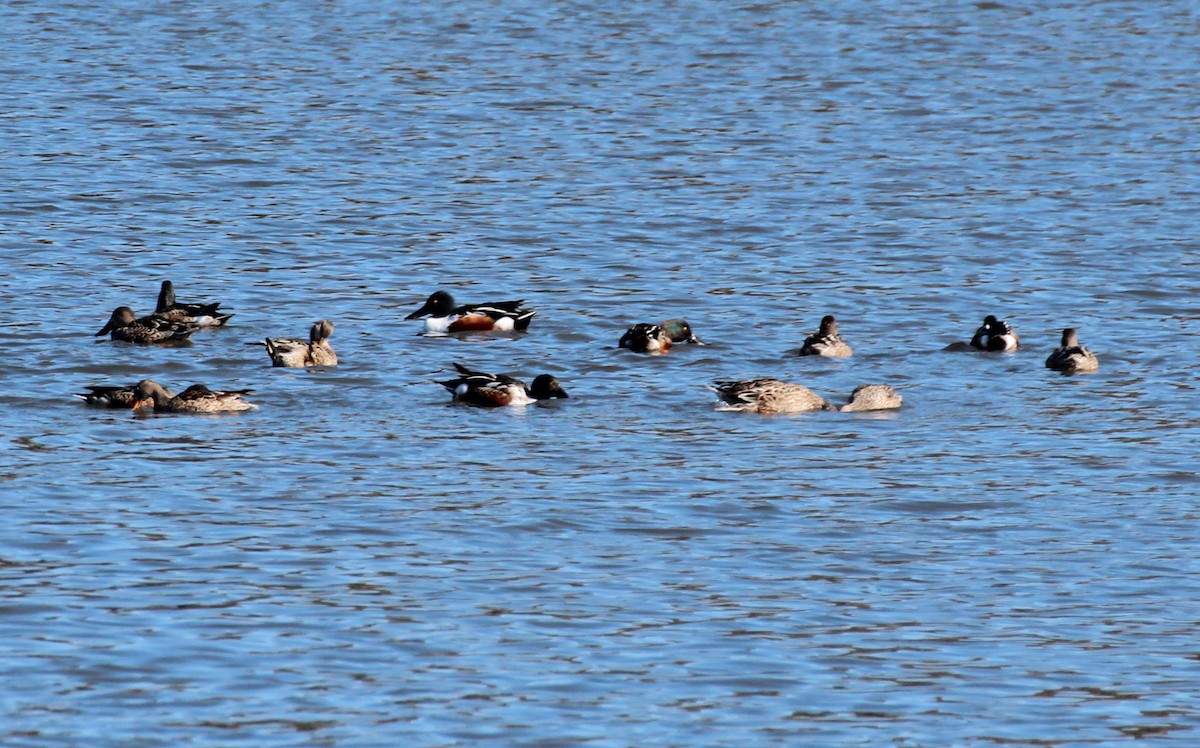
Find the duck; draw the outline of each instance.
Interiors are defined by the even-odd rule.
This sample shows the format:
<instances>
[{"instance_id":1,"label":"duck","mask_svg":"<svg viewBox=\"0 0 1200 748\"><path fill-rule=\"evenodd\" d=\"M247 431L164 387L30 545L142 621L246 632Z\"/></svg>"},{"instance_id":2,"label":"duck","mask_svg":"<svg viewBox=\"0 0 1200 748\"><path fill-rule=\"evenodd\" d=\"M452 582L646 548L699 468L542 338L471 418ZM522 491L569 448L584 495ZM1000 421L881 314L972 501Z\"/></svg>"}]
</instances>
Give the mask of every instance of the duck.
<instances>
[{"instance_id":1,"label":"duck","mask_svg":"<svg viewBox=\"0 0 1200 748\"><path fill-rule=\"evenodd\" d=\"M568 393L554 377L548 374L539 375L533 381L531 386L526 386L522 381L505 375L474 371L456 362L453 367L461 374L457 378L439 383L452 393L455 401L486 407L497 407L523 405L554 398L569 398Z\"/></svg>"},{"instance_id":2,"label":"duck","mask_svg":"<svg viewBox=\"0 0 1200 748\"><path fill-rule=\"evenodd\" d=\"M984 318L983 323L977 330L970 342L970 346L976 350L991 351L1016 351L1019 346L1019 338L1007 322L999 320L993 315L989 315Z\"/></svg>"},{"instance_id":3,"label":"duck","mask_svg":"<svg viewBox=\"0 0 1200 748\"><path fill-rule=\"evenodd\" d=\"M752 380L730 381L719 381L709 387L724 403L718 410L764 413L793 413L823 410L837 410L834 406L816 393L804 386L771 378L761 378Z\"/></svg>"},{"instance_id":4,"label":"duck","mask_svg":"<svg viewBox=\"0 0 1200 748\"><path fill-rule=\"evenodd\" d=\"M819 330L806 338L798 354L802 356L812 355L834 357L849 357L853 355L852 349L841 337L838 332L838 327L835 317L831 315L827 315L822 318Z\"/></svg>"},{"instance_id":5,"label":"duck","mask_svg":"<svg viewBox=\"0 0 1200 748\"><path fill-rule=\"evenodd\" d=\"M667 319L660 324L638 323L630 327L619 340L618 348L626 348L639 353L666 353L674 343L687 343L699 345L706 345L694 332L686 320L679 318Z\"/></svg>"},{"instance_id":6,"label":"duck","mask_svg":"<svg viewBox=\"0 0 1200 748\"><path fill-rule=\"evenodd\" d=\"M137 383L125 386L115 385L88 385L84 387L89 391L85 393L75 393L77 397L82 398L86 404L101 407L130 409L135 401L135 391L137 387Z\"/></svg>"},{"instance_id":7,"label":"duck","mask_svg":"<svg viewBox=\"0 0 1200 748\"><path fill-rule=\"evenodd\" d=\"M220 314L217 310L221 303L183 303L177 302L173 285L170 280L164 280L161 285L156 306L155 314L177 321L194 324L200 327L217 327L222 326L234 315L230 314Z\"/></svg>"},{"instance_id":8,"label":"duck","mask_svg":"<svg viewBox=\"0 0 1200 748\"><path fill-rule=\"evenodd\" d=\"M151 406L157 412L209 414L214 413L237 412L257 409L258 405L245 400L244 396L251 394L252 390L231 390L227 391L211 390L203 384L195 384L176 395L155 381L147 379L140 382L134 389L134 401L131 407L134 411Z\"/></svg>"},{"instance_id":9,"label":"duck","mask_svg":"<svg viewBox=\"0 0 1200 748\"><path fill-rule=\"evenodd\" d=\"M175 343L187 341L190 336L201 328L195 324L171 319L157 314L153 314L139 318L131 308L123 306L115 309L108 323L94 335L98 337L111 332L111 339L141 344L166 343Z\"/></svg>"},{"instance_id":10,"label":"duck","mask_svg":"<svg viewBox=\"0 0 1200 748\"><path fill-rule=\"evenodd\" d=\"M423 306L405 317L406 321L426 317L424 328L426 334L440 334L475 331L523 331L527 329L532 318L537 312L532 309L523 308L524 300L494 302L481 304L456 306L456 302L450 293L440 290L430 295Z\"/></svg>"},{"instance_id":11,"label":"duck","mask_svg":"<svg viewBox=\"0 0 1200 748\"><path fill-rule=\"evenodd\" d=\"M1061 346L1053 351L1047 359L1045 364L1047 368L1057 370L1065 374L1097 372L1099 364L1098 357L1091 351L1079 343L1075 328L1065 328L1062 333Z\"/></svg>"},{"instance_id":12,"label":"duck","mask_svg":"<svg viewBox=\"0 0 1200 748\"><path fill-rule=\"evenodd\" d=\"M850 395L848 403L838 409L843 412L854 412L900 408L902 404L902 396L890 385L869 384L857 386Z\"/></svg>"},{"instance_id":13,"label":"duck","mask_svg":"<svg viewBox=\"0 0 1200 748\"><path fill-rule=\"evenodd\" d=\"M337 366L338 359L328 340L335 328L330 320L320 320L311 327L309 340L265 338L262 342L275 367L296 367Z\"/></svg>"}]
</instances>

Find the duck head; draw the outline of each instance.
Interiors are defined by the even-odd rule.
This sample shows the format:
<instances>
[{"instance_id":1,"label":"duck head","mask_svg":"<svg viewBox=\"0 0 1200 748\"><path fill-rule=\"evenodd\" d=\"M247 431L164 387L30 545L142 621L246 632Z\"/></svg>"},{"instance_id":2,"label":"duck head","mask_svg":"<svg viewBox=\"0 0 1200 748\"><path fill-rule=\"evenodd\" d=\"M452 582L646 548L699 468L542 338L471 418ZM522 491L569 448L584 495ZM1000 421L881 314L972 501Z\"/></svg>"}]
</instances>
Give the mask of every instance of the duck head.
<instances>
[{"instance_id":1,"label":"duck head","mask_svg":"<svg viewBox=\"0 0 1200 748\"><path fill-rule=\"evenodd\" d=\"M124 327L137 320L137 315L128 307L123 306L115 309L112 314L107 324L94 336L101 336L119 328Z\"/></svg>"},{"instance_id":2,"label":"duck head","mask_svg":"<svg viewBox=\"0 0 1200 748\"><path fill-rule=\"evenodd\" d=\"M679 343L683 342L701 345L706 345L695 334L687 321L680 318L673 318L663 322L661 326L662 331L670 338L672 342Z\"/></svg>"},{"instance_id":3,"label":"duck head","mask_svg":"<svg viewBox=\"0 0 1200 748\"><path fill-rule=\"evenodd\" d=\"M532 385L529 390L530 397L537 400L545 400L553 398L569 398L569 396L558 381L552 376L548 374L543 374L538 376L533 380Z\"/></svg>"},{"instance_id":4,"label":"duck head","mask_svg":"<svg viewBox=\"0 0 1200 748\"><path fill-rule=\"evenodd\" d=\"M417 319L426 316L431 316L437 318L448 316L454 311L455 305L453 297L447 291L438 291L430 295L423 306L405 317L406 320Z\"/></svg>"}]
</instances>

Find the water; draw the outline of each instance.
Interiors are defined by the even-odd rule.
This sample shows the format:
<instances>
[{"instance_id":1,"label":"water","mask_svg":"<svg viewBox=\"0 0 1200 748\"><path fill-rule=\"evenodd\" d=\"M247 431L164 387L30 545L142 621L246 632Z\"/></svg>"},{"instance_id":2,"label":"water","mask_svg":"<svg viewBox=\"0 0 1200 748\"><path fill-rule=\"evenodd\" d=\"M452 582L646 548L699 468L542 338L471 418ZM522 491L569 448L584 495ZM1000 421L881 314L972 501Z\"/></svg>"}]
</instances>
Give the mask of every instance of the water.
<instances>
[{"instance_id":1,"label":"water","mask_svg":"<svg viewBox=\"0 0 1200 748\"><path fill-rule=\"evenodd\" d=\"M1189 3L758 4L292 3L128 3L9 3L0 12L6 86L0 94L0 285L7 356L0 373L2 741L6 746L355 745L1194 745L1198 714L1197 356L1197 9ZM705 382L752 375L797 380L839 402L860 382L890 382L906 396L900 412L763 417L717 412ZM234 417L141 416L87 408L71 396L87 383L130 383L148 375L170 386L254 387L261 411ZM183 348L139 348L91 338L119 304L149 312L162 279L174 280L181 300L220 300L235 318ZM539 311L528 335L430 339L401 318L440 287L467 301L524 298ZM572 399L512 412L455 407L437 384L454 361L528 377L547 370L562 379ZM319 317L336 321L337 370L272 370L256 339L300 335ZM683 315L711 345L648 358L614 348L629 323ZM1015 324L1024 348L1006 356L943 353L991 312ZM1041 367L1066 325L1101 355L1099 374L1066 379ZM836 314L856 356L840 362L789 356L826 313Z\"/></svg>"}]
</instances>

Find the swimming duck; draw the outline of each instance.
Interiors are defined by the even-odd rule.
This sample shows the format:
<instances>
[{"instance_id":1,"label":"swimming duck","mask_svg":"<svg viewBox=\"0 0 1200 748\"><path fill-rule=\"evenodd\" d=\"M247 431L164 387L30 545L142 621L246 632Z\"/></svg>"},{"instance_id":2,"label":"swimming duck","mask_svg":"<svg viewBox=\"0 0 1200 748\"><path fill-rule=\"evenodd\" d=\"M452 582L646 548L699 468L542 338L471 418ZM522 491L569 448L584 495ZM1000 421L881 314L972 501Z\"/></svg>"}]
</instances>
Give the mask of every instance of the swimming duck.
<instances>
[{"instance_id":1,"label":"swimming duck","mask_svg":"<svg viewBox=\"0 0 1200 748\"><path fill-rule=\"evenodd\" d=\"M1087 348L1079 344L1075 328L1067 328L1062 331L1061 346L1054 350L1046 360L1046 367L1060 371L1065 374L1097 372L1099 363L1096 355Z\"/></svg>"},{"instance_id":2,"label":"swimming duck","mask_svg":"<svg viewBox=\"0 0 1200 748\"><path fill-rule=\"evenodd\" d=\"M807 338L799 352L801 356L813 355L835 357L847 357L852 356L852 349L839 335L836 319L831 315L827 315L822 318L819 330Z\"/></svg>"},{"instance_id":3,"label":"swimming duck","mask_svg":"<svg viewBox=\"0 0 1200 748\"><path fill-rule=\"evenodd\" d=\"M620 339L618 347L641 353L665 353L675 343L686 343L705 345L695 334L687 321L679 318L669 319L658 325L646 323L638 323L629 328Z\"/></svg>"},{"instance_id":4,"label":"swimming duck","mask_svg":"<svg viewBox=\"0 0 1200 748\"><path fill-rule=\"evenodd\" d=\"M839 410L843 412L864 411L901 408L902 402L902 397L893 387L886 385L860 385L854 389L847 404L841 406Z\"/></svg>"},{"instance_id":5,"label":"swimming duck","mask_svg":"<svg viewBox=\"0 0 1200 748\"><path fill-rule=\"evenodd\" d=\"M295 367L336 366L339 361L328 340L334 329L333 323L327 320L320 320L314 324L310 330L310 337L308 341L293 339L279 339L265 338L263 343L275 367Z\"/></svg>"},{"instance_id":6,"label":"swimming duck","mask_svg":"<svg viewBox=\"0 0 1200 748\"><path fill-rule=\"evenodd\" d=\"M405 317L405 319L416 319L426 316L425 333L439 334L474 331L519 331L527 329L532 317L536 314L535 310L522 308L523 300L497 302L482 304L456 306L453 297L447 291L437 291L429 296L421 308Z\"/></svg>"},{"instance_id":7,"label":"swimming duck","mask_svg":"<svg viewBox=\"0 0 1200 748\"><path fill-rule=\"evenodd\" d=\"M101 407L130 409L135 401L136 384L126 386L96 385L89 385L84 388L89 391L85 393L76 393L76 396L82 398L87 404Z\"/></svg>"},{"instance_id":8,"label":"swimming duck","mask_svg":"<svg viewBox=\"0 0 1200 748\"><path fill-rule=\"evenodd\" d=\"M175 320L156 314L138 318L131 308L122 306L114 310L109 321L95 336L100 336L111 332L111 339L143 344L180 342L187 340L199 327L194 324Z\"/></svg>"},{"instance_id":9,"label":"swimming duck","mask_svg":"<svg viewBox=\"0 0 1200 748\"><path fill-rule=\"evenodd\" d=\"M993 351L1016 351L1019 346L1019 338L1007 322L1001 321L992 315L987 315L970 342L971 347L978 350Z\"/></svg>"},{"instance_id":10,"label":"swimming duck","mask_svg":"<svg viewBox=\"0 0 1200 748\"><path fill-rule=\"evenodd\" d=\"M233 315L229 314L219 314L217 310L221 303L177 303L173 283L169 280L163 280L157 301L155 314L162 316L174 321L189 323L202 327L216 327L224 325Z\"/></svg>"},{"instance_id":11,"label":"swimming duck","mask_svg":"<svg viewBox=\"0 0 1200 748\"><path fill-rule=\"evenodd\" d=\"M142 380L134 390L134 401L131 407L134 411L151 405L156 412L187 413L197 413L201 414L243 411L257 409L257 405L244 400L245 395L251 394L252 390L220 391L209 390L205 385L199 384L192 385L177 395L173 394L163 386L151 380Z\"/></svg>"},{"instance_id":12,"label":"swimming duck","mask_svg":"<svg viewBox=\"0 0 1200 748\"><path fill-rule=\"evenodd\" d=\"M455 367L460 374L458 378L438 383L453 393L454 400L485 407L494 407L514 405L525 405L541 400L570 397L552 375L542 374L534 379L530 388L521 381L505 375L474 371L456 362Z\"/></svg>"},{"instance_id":13,"label":"swimming duck","mask_svg":"<svg viewBox=\"0 0 1200 748\"><path fill-rule=\"evenodd\" d=\"M791 413L821 410L836 410L835 406L804 386L769 378L735 381L719 381L710 387L726 405L719 406L717 410L724 410L761 413Z\"/></svg>"}]
</instances>

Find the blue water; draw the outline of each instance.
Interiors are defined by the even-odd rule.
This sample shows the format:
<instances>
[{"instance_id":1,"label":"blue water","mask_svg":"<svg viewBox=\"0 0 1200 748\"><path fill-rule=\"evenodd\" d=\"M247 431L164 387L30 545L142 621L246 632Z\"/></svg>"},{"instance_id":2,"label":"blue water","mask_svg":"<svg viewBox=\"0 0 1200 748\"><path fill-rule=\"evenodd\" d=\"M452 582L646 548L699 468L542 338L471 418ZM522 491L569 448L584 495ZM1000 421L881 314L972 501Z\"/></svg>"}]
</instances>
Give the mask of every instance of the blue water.
<instances>
[{"instance_id":1,"label":"blue water","mask_svg":"<svg viewBox=\"0 0 1200 748\"><path fill-rule=\"evenodd\" d=\"M0 299L6 320L0 382L0 741L6 746L204 746L1195 745L1200 722L1198 511L1200 255L1198 199L1200 11L1193 3L710 3L199 3L131 1L107 4L9 2L0 9ZM707 382L760 375L801 382L839 403L861 382L892 383L906 398L896 413L771 416L718 412ZM173 387L253 388L260 411L227 417L145 416L85 407L72 393L148 377ZM137 347L92 337L120 304L146 314L167 277L183 301L219 300L234 320L180 348ZM467 302L522 298L539 311L528 334L427 338L405 316L441 287ZM522 409L486 411L452 404L440 385L454 361L524 377L553 372L572 398ZM302 336L321 317L335 321L336 370L272 370L258 339ZM709 344L646 357L615 348L627 325L684 316ZM969 338L986 313L1009 320L1023 340L1015 354L943 353L945 345ZM1099 373L1067 379L1042 367L1067 325L1101 356ZM792 355L824 314L836 314L856 356L841 361Z\"/></svg>"}]
</instances>

